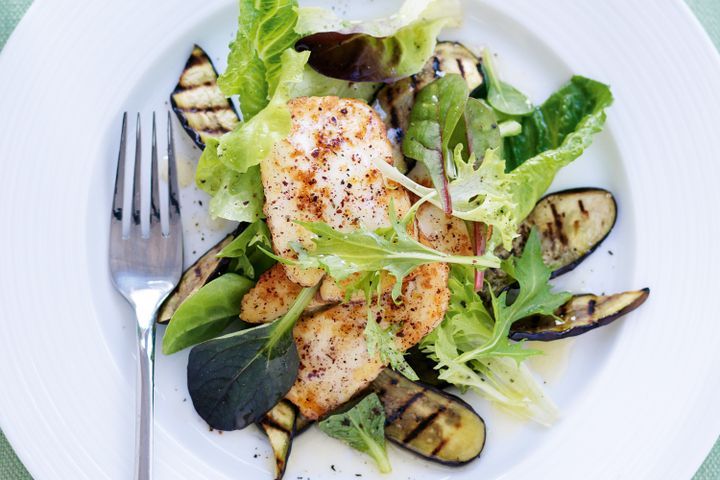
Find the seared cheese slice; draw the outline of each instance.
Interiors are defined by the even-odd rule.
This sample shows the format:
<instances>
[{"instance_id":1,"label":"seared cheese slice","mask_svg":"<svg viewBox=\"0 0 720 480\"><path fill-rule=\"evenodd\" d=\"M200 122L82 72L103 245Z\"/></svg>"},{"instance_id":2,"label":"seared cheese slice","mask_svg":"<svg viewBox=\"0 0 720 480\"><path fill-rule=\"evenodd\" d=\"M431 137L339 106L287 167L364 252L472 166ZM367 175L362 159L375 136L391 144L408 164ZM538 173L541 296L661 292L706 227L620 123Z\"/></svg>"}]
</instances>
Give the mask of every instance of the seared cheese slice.
<instances>
[{"instance_id":1,"label":"seared cheese slice","mask_svg":"<svg viewBox=\"0 0 720 480\"><path fill-rule=\"evenodd\" d=\"M297 258L296 252L291 248L292 242L298 242L307 249L312 248L311 233L294 221L316 222L321 221L341 231L351 231L363 227L370 230L389 225L389 209L392 201L400 216L406 212L410 205L406 190L389 185L374 164L379 161L392 162L392 153L383 123L373 109L359 100L330 97L303 97L291 100L288 104L292 115L292 128L288 137L276 143L271 153L261 164L261 174L266 201L264 209L276 254L288 258ZM325 273L318 269L303 269L284 265L287 276L291 281L303 286L315 286Z\"/></svg>"},{"instance_id":2,"label":"seared cheese slice","mask_svg":"<svg viewBox=\"0 0 720 480\"><path fill-rule=\"evenodd\" d=\"M294 336L300 358L300 366L297 380L286 397L295 404L303 415L311 419L318 419L346 402L369 384L386 365L377 356L371 357L368 352L364 334L367 318L367 307L363 302L337 305L303 317L294 328ZM449 302L448 265L436 263L419 267L404 281L402 304L395 304L389 296L384 296L381 326L386 327L391 324L399 324L400 328L396 336L399 349L404 351L415 345L438 325L443 318Z\"/></svg>"},{"instance_id":3,"label":"seared cheese slice","mask_svg":"<svg viewBox=\"0 0 720 480\"><path fill-rule=\"evenodd\" d=\"M282 265L278 263L262 274L254 287L242 297L240 319L249 323L266 323L274 320L284 315L290 308L303 287L289 280ZM318 299L313 299L306 308L307 311L312 311L329 303Z\"/></svg>"}]
</instances>

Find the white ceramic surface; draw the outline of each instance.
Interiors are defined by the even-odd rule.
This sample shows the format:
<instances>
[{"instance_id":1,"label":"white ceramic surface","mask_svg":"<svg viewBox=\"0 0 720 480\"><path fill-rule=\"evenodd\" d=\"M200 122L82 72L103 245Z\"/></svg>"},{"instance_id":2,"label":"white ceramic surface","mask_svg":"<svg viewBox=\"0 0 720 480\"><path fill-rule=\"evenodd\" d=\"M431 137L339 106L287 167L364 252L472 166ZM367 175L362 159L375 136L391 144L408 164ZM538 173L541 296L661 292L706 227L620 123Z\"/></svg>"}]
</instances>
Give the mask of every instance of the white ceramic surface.
<instances>
[{"instance_id":1,"label":"white ceramic surface","mask_svg":"<svg viewBox=\"0 0 720 480\"><path fill-rule=\"evenodd\" d=\"M460 469L435 466L390 446L395 479L525 478L588 479L690 478L720 432L720 355L713 273L720 264L716 247L720 141L715 120L720 108L720 61L705 34L681 0L641 0L465 1L464 27L443 37L495 50L504 75L539 102L575 72L612 84L616 99L605 130L585 156L560 174L552 190L574 186L602 186L615 192L621 209L618 224L608 240L580 268L558 280L557 285L576 291L609 292L651 286L651 300L627 319L584 336L553 353L559 365L554 372L542 371L564 417L551 429L521 424L494 411L480 399L468 397L488 422L488 444L480 460ZM37 0L0 56L0 266L0 425L35 479L119 479L131 477L133 436L134 332L131 310L111 287L106 264L108 218L121 111L166 111L168 97L193 43L205 46L220 69L236 24L236 4L225 0L172 0L108 2ZM186 352L168 358L159 354L157 372L157 479L270 479L270 450L256 429L222 434L210 431L191 406L185 387ZM366 458L313 430L296 439L286 478L339 479L380 477ZM189 184L198 152L179 129L178 146L188 185L182 196L189 263L229 227L206 219L198 201L206 198ZM347 1L338 9L357 19L392 11L398 2Z\"/></svg>"}]
</instances>

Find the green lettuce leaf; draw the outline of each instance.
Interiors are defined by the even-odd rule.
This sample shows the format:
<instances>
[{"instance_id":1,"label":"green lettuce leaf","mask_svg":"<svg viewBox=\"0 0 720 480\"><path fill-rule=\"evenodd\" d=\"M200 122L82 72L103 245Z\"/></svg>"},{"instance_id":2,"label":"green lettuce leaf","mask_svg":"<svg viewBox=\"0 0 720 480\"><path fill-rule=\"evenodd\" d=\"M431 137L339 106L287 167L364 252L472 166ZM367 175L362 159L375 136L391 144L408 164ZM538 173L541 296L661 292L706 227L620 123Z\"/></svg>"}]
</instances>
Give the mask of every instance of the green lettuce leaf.
<instances>
[{"instance_id":1,"label":"green lettuce leaf","mask_svg":"<svg viewBox=\"0 0 720 480\"><path fill-rule=\"evenodd\" d=\"M227 69L218 79L218 84L226 96L238 95L244 121L248 121L262 110L273 95L278 84L283 61L282 56L285 50L292 48L299 36L295 31L298 5L296 0L239 0L239 24L236 39L231 43Z\"/></svg>"},{"instance_id":2,"label":"green lettuce leaf","mask_svg":"<svg viewBox=\"0 0 720 480\"><path fill-rule=\"evenodd\" d=\"M183 302L175 312L163 336L162 349L163 353L168 355L216 337L234 322L239 322L238 318L242 297L251 289L254 284L251 280L233 273L226 273L205 285Z\"/></svg>"},{"instance_id":3,"label":"green lettuce leaf","mask_svg":"<svg viewBox=\"0 0 720 480\"><path fill-rule=\"evenodd\" d=\"M369 20L348 20L338 17L334 11L318 7L301 7L298 12L298 20L295 28L296 32L302 36L320 32L362 33L376 37L385 37L393 35L396 31L416 21L429 21L445 17L457 19L461 18L462 13L460 4L458 0L405 0L397 12L388 17Z\"/></svg>"},{"instance_id":4,"label":"green lettuce leaf","mask_svg":"<svg viewBox=\"0 0 720 480\"><path fill-rule=\"evenodd\" d=\"M269 103L252 118L239 124L233 131L221 136L217 151L220 161L228 167L240 173L244 173L250 168L258 164L268 156L274 144L288 135L291 128L291 114L286 102L295 96L294 87L303 81L304 69L307 62L308 54L295 52L292 48L282 52L282 68L278 70L279 79L273 95Z\"/></svg>"},{"instance_id":5,"label":"green lettuce leaf","mask_svg":"<svg viewBox=\"0 0 720 480\"><path fill-rule=\"evenodd\" d=\"M293 86L293 97L314 96L336 96L342 98L353 98L369 102L374 98L375 94L383 84L375 82L351 82L336 79L325 76L317 72L309 66L306 65L302 81Z\"/></svg>"},{"instance_id":6,"label":"green lettuce leaf","mask_svg":"<svg viewBox=\"0 0 720 480\"><path fill-rule=\"evenodd\" d=\"M218 217L240 222L252 222L263 217L264 196L260 174L259 166L252 167L244 173L239 173L227 167L219 160L217 152L218 140L208 138L196 170L196 183L199 188L212 196L209 205L209 214L214 218Z\"/></svg>"},{"instance_id":7,"label":"green lettuce leaf","mask_svg":"<svg viewBox=\"0 0 720 480\"><path fill-rule=\"evenodd\" d=\"M391 467L387 453L384 433L385 415L383 406L377 394L371 393L347 411L335 414L318 423L319 429L331 437L339 439L353 448L369 455L375 460L381 472L386 473L391 472Z\"/></svg>"},{"instance_id":8,"label":"green lettuce leaf","mask_svg":"<svg viewBox=\"0 0 720 480\"><path fill-rule=\"evenodd\" d=\"M445 26L457 26L461 18L458 1L454 0L416 1L405 4L401 12L402 18L394 16L381 28L382 20L371 21L365 29L362 22L344 22L330 16L319 14L316 8L311 13L316 16L316 20L308 21L301 18L298 30L314 32L299 39L295 46L299 50L307 50L311 52L309 63L315 70L329 77L356 82L392 82L419 72L434 50L438 34ZM305 15L306 20L311 15ZM412 18L411 23L405 23Z\"/></svg>"},{"instance_id":9,"label":"green lettuce leaf","mask_svg":"<svg viewBox=\"0 0 720 480\"><path fill-rule=\"evenodd\" d=\"M582 122L591 117L597 117L600 112L612 104L612 95L608 86L590 79L575 75L569 82L547 99L543 105L534 109L531 115L522 119L522 134L505 139L505 146L507 170L513 170L530 158L548 150L558 148L564 141L566 137L577 130Z\"/></svg>"},{"instance_id":10,"label":"green lettuce leaf","mask_svg":"<svg viewBox=\"0 0 720 480\"><path fill-rule=\"evenodd\" d=\"M582 82L592 82L593 87L598 89L597 101L592 111L581 119L574 130L564 136L561 144L556 148L544 151L530 158L510 172L506 172L506 165L495 150L488 150L481 164L477 165L473 154L466 160L462 159L461 148L456 148L453 156L456 167L456 177L450 180L448 186L453 208L452 215L470 221L481 222L494 227L494 234L499 237L504 247L510 249L519 225L532 210L537 202L550 186L557 172L577 158L591 145L594 135L602 130L606 118L605 109L612 104L612 98L609 89L601 84L586 79ZM442 207L442 201L433 194L433 190L418 184L385 162L377 162L376 166L386 177L400 184L420 197L425 197L438 207Z\"/></svg>"},{"instance_id":11,"label":"green lettuce leaf","mask_svg":"<svg viewBox=\"0 0 720 480\"><path fill-rule=\"evenodd\" d=\"M536 350L524 349L521 343L512 342L508 338L509 327L517 320L539 312L552 314L557 307L567 301L571 295L567 293L552 293L548 282L551 271L543 262L538 233L532 231L521 257L509 259L503 263L503 268L519 282L518 295L512 303L508 301L506 291L497 297L493 295L491 303L492 311L488 310L481 298L475 291L472 272L460 266L453 266L449 286L451 293L450 304L445 318L439 327L424 339L421 348L435 361L440 372L439 378L464 389L469 388L512 414L544 424L552 424L557 414L556 406L545 396L530 372L522 363L527 357L540 353Z\"/></svg>"},{"instance_id":12,"label":"green lettuce leaf","mask_svg":"<svg viewBox=\"0 0 720 480\"><path fill-rule=\"evenodd\" d=\"M265 222L261 220L257 220L245 228L233 241L222 249L217 255L217 257L224 258L231 258L232 260L228 270L238 273L256 281L262 273L266 271L277 262L265 254L259 247L266 249L272 249L271 237L270 232Z\"/></svg>"},{"instance_id":13,"label":"green lettuce leaf","mask_svg":"<svg viewBox=\"0 0 720 480\"><path fill-rule=\"evenodd\" d=\"M409 125L403 141L403 153L407 156L421 162L426 168L440 199L443 210L448 214L452 212L452 201L448 189L448 177L453 173L450 146L451 137L464 112L469 93L467 84L462 76L457 74L449 74L432 82L420 91L411 110Z\"/></svg>"}]
</instances>

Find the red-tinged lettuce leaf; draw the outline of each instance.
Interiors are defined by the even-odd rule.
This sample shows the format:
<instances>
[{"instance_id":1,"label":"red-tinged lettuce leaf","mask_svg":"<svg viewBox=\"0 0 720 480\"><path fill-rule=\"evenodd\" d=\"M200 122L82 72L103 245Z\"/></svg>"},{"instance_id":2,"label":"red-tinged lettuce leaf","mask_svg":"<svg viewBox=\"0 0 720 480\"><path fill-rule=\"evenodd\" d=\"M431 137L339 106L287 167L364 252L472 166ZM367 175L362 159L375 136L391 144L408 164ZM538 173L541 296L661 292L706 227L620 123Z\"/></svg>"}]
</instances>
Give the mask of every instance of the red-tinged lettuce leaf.
<instances>
[{"instance_id":1,"label":"red-tinged lettuce leaf","mask_svg":"<svg viewBox=\"0 0 720 480\"><path fill-rule=\"evenodd\" d=\"M443 210L450 215L452 211L452 203L448 187L448 171L453 165L453 156L450 150L450 141L458 123L463 114L469 93L467 85L463 77L457 74L449 74L432 82L420 91L410 114L410 122L403 143L403 154L424 164L438 193Z\"/></svg>"},{"instance_id":2,"label":"red-tinged lettuce leaf","mask_svg":"<svg viewBox=\"0 0 720 480\"><path fill-rule=\"evenodd\" d=\"M355 82L383 82L390 83L417 73L423 66L434 50L438 35L443 27L457 24L457 9L451 8L443 12L440 6L447 4L452 8L456 2L447 0L435 0L420 13L418 19L400 28L392 34L377 36L362 32L361 24L356 24L352 31L327 31L310 34L297 41L295 48L299 51L310 51L309 65L318 72L328 77Z\"/></svg>"}]
</instances>

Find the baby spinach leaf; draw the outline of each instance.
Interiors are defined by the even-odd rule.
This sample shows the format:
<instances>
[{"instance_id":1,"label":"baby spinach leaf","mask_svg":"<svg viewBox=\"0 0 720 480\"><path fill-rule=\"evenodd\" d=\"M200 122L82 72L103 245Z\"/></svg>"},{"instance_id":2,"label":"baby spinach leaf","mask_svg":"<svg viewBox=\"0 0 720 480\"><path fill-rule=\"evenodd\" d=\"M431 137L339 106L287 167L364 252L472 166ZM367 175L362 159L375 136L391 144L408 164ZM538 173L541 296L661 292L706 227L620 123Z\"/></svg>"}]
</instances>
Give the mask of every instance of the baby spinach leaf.
<instances>
[{"instance_id":1,"label":"baby spinach leaf","mask_svg":"<svg viewBox=\"0 0 720 480\"><path fill-rule=\"evenodd\" d=\"M522 119L522 131L520 135L505 139L505 152L508 172L512 170L527 160L545 151L559 147L568 135L575 131L584 119L612 103L612 97L608 86L599 82L580 76L574 76L570 81L547 99L543 105L533 110L532 114Z\"/></svg>"},{"instance_id":2,"label":"baby spinach leaf","mask_svg":"<svg viewBox=\"0 0 720 480\"><path fill-rule=\"evenodd\" d=\"M332 437L339 439L353 448L369 455L374 459L382 473L387 473L391 471L391 467L387 453L384 433L385 415L383 406L377 394L373 393L364 398L349 410L333 415L318 423L320 430Z\"/></svg>"},{"instance_id":3,"label":"baby spinach leaf","mask_svg":"<svg viewBox=\"0 0 720 480\"><path fill-rule=\"evenodd\" d=\"M238 319L242 297L253 287L254 283L246 278L233 273L228 273L221 276L205 285L182 303L175 312L163 336L162 350L164 354L168 355L215 337L228 327L233 321Z\"/></svg>"},{"instance_id":4,"label":"baby spinach leaf","mask_svg":"<svg viewBox=\"0 0 720 480\"><path fill-rule=\"evenodd\" d=\"M273 322L224 336L195 346L190 353L187 370L188 387L193 404L199 415L213 428L220 430L241 429L256 422L280 400L291 388L297 376L299 365L298 353L292 335L293 326L317 291L318 285L302 290L288 312L281 318Z\"/></svg>"},{"instance_id":5,"label":"baby spinach leaf","mask_svg":"<svg viewBox=\"0 0 720 480\"><path fill-rule=\"evenodd\" d=\"M443 210L449 214L452 210L452 203L448 190L448 173L453 171L450 141L464 110L468 97L468 87L463 77L457 74L449 74L432 82L420 91L411 111L409 125L403 143L403 151L406 156L421 162L425 165L439 195Z\"/></svg>"},{"instance_id":6,"label":"baby spinach leaf","mask_svg":"<svg viewBox=\"0 0 720 480\"><path fill-rule=\"evenodd\" d=\"M488 82L487 100L490 105L499 112L507 115L516 116L522 116L530 114L533 110L533 106L527 96L512 86L500 79L495 69L494 62L492 55L486 48L483 53L483 66Z\"/></svg>"}]
</instances>

